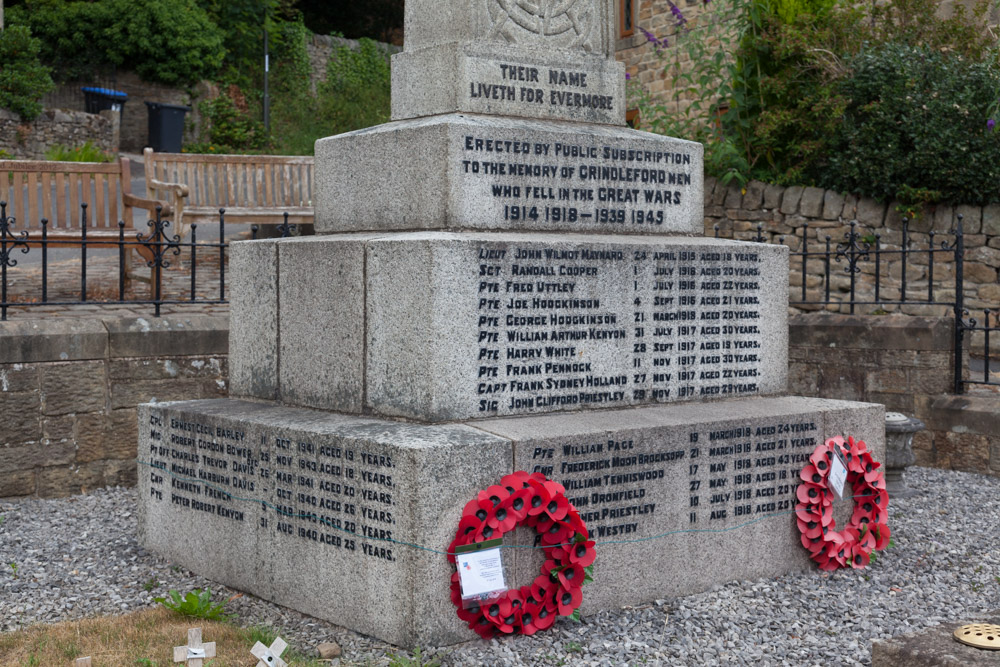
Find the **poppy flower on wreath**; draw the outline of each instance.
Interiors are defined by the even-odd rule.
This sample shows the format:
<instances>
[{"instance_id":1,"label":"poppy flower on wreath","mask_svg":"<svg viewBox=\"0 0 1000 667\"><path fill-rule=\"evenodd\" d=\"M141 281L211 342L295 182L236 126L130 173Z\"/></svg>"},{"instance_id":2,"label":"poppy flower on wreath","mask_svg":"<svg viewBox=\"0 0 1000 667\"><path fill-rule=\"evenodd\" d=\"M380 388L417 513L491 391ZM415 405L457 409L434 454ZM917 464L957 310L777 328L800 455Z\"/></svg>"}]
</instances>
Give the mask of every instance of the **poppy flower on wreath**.
<instances>
[{"instance_id":1,"label":"poppy flower on wreath","mask_svg":"<svg viewBox=\"0 0 1000 667\"><path fill-rule=\"evenodd\" d=\"M540 574L530 584L506 591L498 597L465 609L460 576L457 571L452 575L450 592L459 616L474 632L487 639L498 634L531 634L551 627L559 616L572 616L582 603L582 587L596 558L595 542L589 539L589 532L578 511L566 497L564 487L541 474L520 471L503 476L500 483L481 491L465 505L454 539L448 549L448 561L455 562L456 548L498 538L520 526L536 528L545 558Z\"/></svg>"},{"instance_id":2,"label":"poppy flower on wreath","mask_svg":"<svg viewBox=\"0 0 1000 667\"><path fill-rule=\"evenodd\" d=\"M865 568L870 562L872 552L884 550L888 546L890 533L887 523L889 499L880 463L874 461L863 440L837 436L816 447L799 475L802 482L796 490L796 524L800 532L802 544L821 570L830 571L846 567ZM836 451L847 464L845 487L853 489L855 505L848 525L839 531L833 518L832 507L834 496L827 483Z\"/></svg>"}]
</instances>

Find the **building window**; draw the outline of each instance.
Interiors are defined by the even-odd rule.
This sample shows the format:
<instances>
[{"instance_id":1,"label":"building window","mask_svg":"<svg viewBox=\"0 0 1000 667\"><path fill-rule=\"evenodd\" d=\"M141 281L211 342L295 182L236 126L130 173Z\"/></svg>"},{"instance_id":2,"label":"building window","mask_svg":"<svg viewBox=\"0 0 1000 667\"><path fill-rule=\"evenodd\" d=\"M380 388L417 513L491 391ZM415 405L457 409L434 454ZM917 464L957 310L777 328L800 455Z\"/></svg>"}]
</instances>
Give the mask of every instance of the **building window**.
<instances>
[{"instance_id":1,"label":"building window","mask_svg":"<svg viewBox=\"0 0 1000 667\"><path fill-rule=\"evenodd\" d=\"M627 126L633 129L639 129L640 121L640 114L638 109L630 109L626 111L626 122Z\"/></svg>"},{"instance_id":2,"label":"building window","mask_svg":"<svg viewBox=\"0 0 1000 667\"><path fill-rule=\"evenodd\" d=\"M619 0L618 15L619 13L619 38L625 38L633 35L635 29L636 9L637 0Z\"/></svg>"}]
</instances>

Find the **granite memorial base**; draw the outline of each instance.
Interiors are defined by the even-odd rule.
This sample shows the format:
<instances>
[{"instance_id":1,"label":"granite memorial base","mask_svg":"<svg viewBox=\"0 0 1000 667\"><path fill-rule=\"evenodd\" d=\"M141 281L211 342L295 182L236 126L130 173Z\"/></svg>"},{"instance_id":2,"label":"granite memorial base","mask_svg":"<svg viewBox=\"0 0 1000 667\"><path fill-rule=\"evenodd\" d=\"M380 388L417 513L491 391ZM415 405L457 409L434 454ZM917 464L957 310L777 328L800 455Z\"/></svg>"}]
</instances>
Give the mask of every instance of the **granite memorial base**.
<instances>
[{"instance_id":1,"label":"granite memorial base","mask_svg":"<svg viewBox=\"0 0 1000 667\"><path fill-rule=\"evenodd\" d=\"M314 408L436 421L685 401L716 400L784 392L787 373L787 247L695 237L554 234L418 232L341 235L236 244L232 250L233 269L248 279L234 288L231 339L231 394ZM320 281L303 281L311 272L325 277Z\"/></svg>"},{"instance_id":2,"label":"granite memorial base","mask_svg":"<svg viewBox=\"0 0 1000 667\"><path fill-rule=\"evenodd\" d=\"M798 474L818 442L843 433L866 439L876 459L884 459L883 406L804 398L749 398L722 402L512 417L438 425L393 422L375 418L231 399L140 406L139 532L142 545L211 579L401 646L447 645L476 637L457 617L448 592L453 566L444 558L466 501L513 470L541 471L564 485L598 545L593 581L584 587L583 614L699 591L725 581L773 576L813 566L800 542L793 515ZM530 549L504 551L509 586L521 586L537 576L540 558ZM505 544L531 544L532 532L521 528L505 537Z\"/></svg>"},{"instance_id":3,"label":"granite memorial base","mask_svg":"<svg viewBox=\"0 0 1000 667\"><path fill-rule=\"evenodd\" d=\"M610 125L535 120L479 115L450 114L395 122L322 139L316 142L315 231L319 234L347 232L437 229L508 230L646 234L701 234L703 230L703 148L701 144Z\"/></svg>"}]
</instances>

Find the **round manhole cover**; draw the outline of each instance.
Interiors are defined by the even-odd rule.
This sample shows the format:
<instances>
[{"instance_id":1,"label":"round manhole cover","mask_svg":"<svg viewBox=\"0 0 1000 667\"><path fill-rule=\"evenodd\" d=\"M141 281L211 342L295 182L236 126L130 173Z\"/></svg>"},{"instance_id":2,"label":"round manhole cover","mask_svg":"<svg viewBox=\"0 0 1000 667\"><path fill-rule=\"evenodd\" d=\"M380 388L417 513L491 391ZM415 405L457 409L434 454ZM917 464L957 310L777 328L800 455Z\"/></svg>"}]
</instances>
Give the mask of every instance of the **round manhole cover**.
<instances>
[{"instance_id":1,"label":"round manhole cover","mask_svg":"<svg viewBox=\"0 0 1000 667\"><path fill-rule=\"evenodd\" d=\"M960 642L967 645L982 649L993 650L1000 650L1000 625L986 624L971 624L962 626L955 630L954 637Z\"/></svg>"}]
</instances>

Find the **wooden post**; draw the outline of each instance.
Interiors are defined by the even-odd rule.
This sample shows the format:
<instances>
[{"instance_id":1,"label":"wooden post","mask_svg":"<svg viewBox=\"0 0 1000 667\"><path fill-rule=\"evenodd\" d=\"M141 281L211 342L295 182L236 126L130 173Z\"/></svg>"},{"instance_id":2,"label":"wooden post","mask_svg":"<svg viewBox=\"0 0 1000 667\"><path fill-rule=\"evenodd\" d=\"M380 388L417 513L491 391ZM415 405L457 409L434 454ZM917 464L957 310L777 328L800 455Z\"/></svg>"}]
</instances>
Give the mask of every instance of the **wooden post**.
<instances>
[{"instance_id":1,"label":"wooden post","mask_svg":"<svg viewBox=\"0 0 1000 667\"><path fill-rule=\"evenodd\" d=\"M173 661L176 663L185 662L187 667L204 667L204 659L209 658L214 658L216 655L216 646L214 642L206 643L202 643L202 632L201 628L196 628L188 630L188 642L186 646L179 646L174 648Z\"/></svg>"},{"instance_id":2,"label":"wooden post","mask_svg":"<svg viewBox=\"0 0 1000 667\"><path fill-rule=\"evenodd\" d=\"M83 657L75 659L74 667L92 667L91 657ZM0 5L2 5L2 0L0 0Z\"/></svg>"},{"instance_id":3,"label":"wooden post","mask_svg":"<svg viewBox=\"0 0 1000 667\"><path fill-rule=\"evenodd\" d=\"M287 667L287 663L280 657L287 647L287 643L278 636L269 648L262 643L258 641L250 651L259 660L256 667Z\"/></svg>"}]
</instances>

